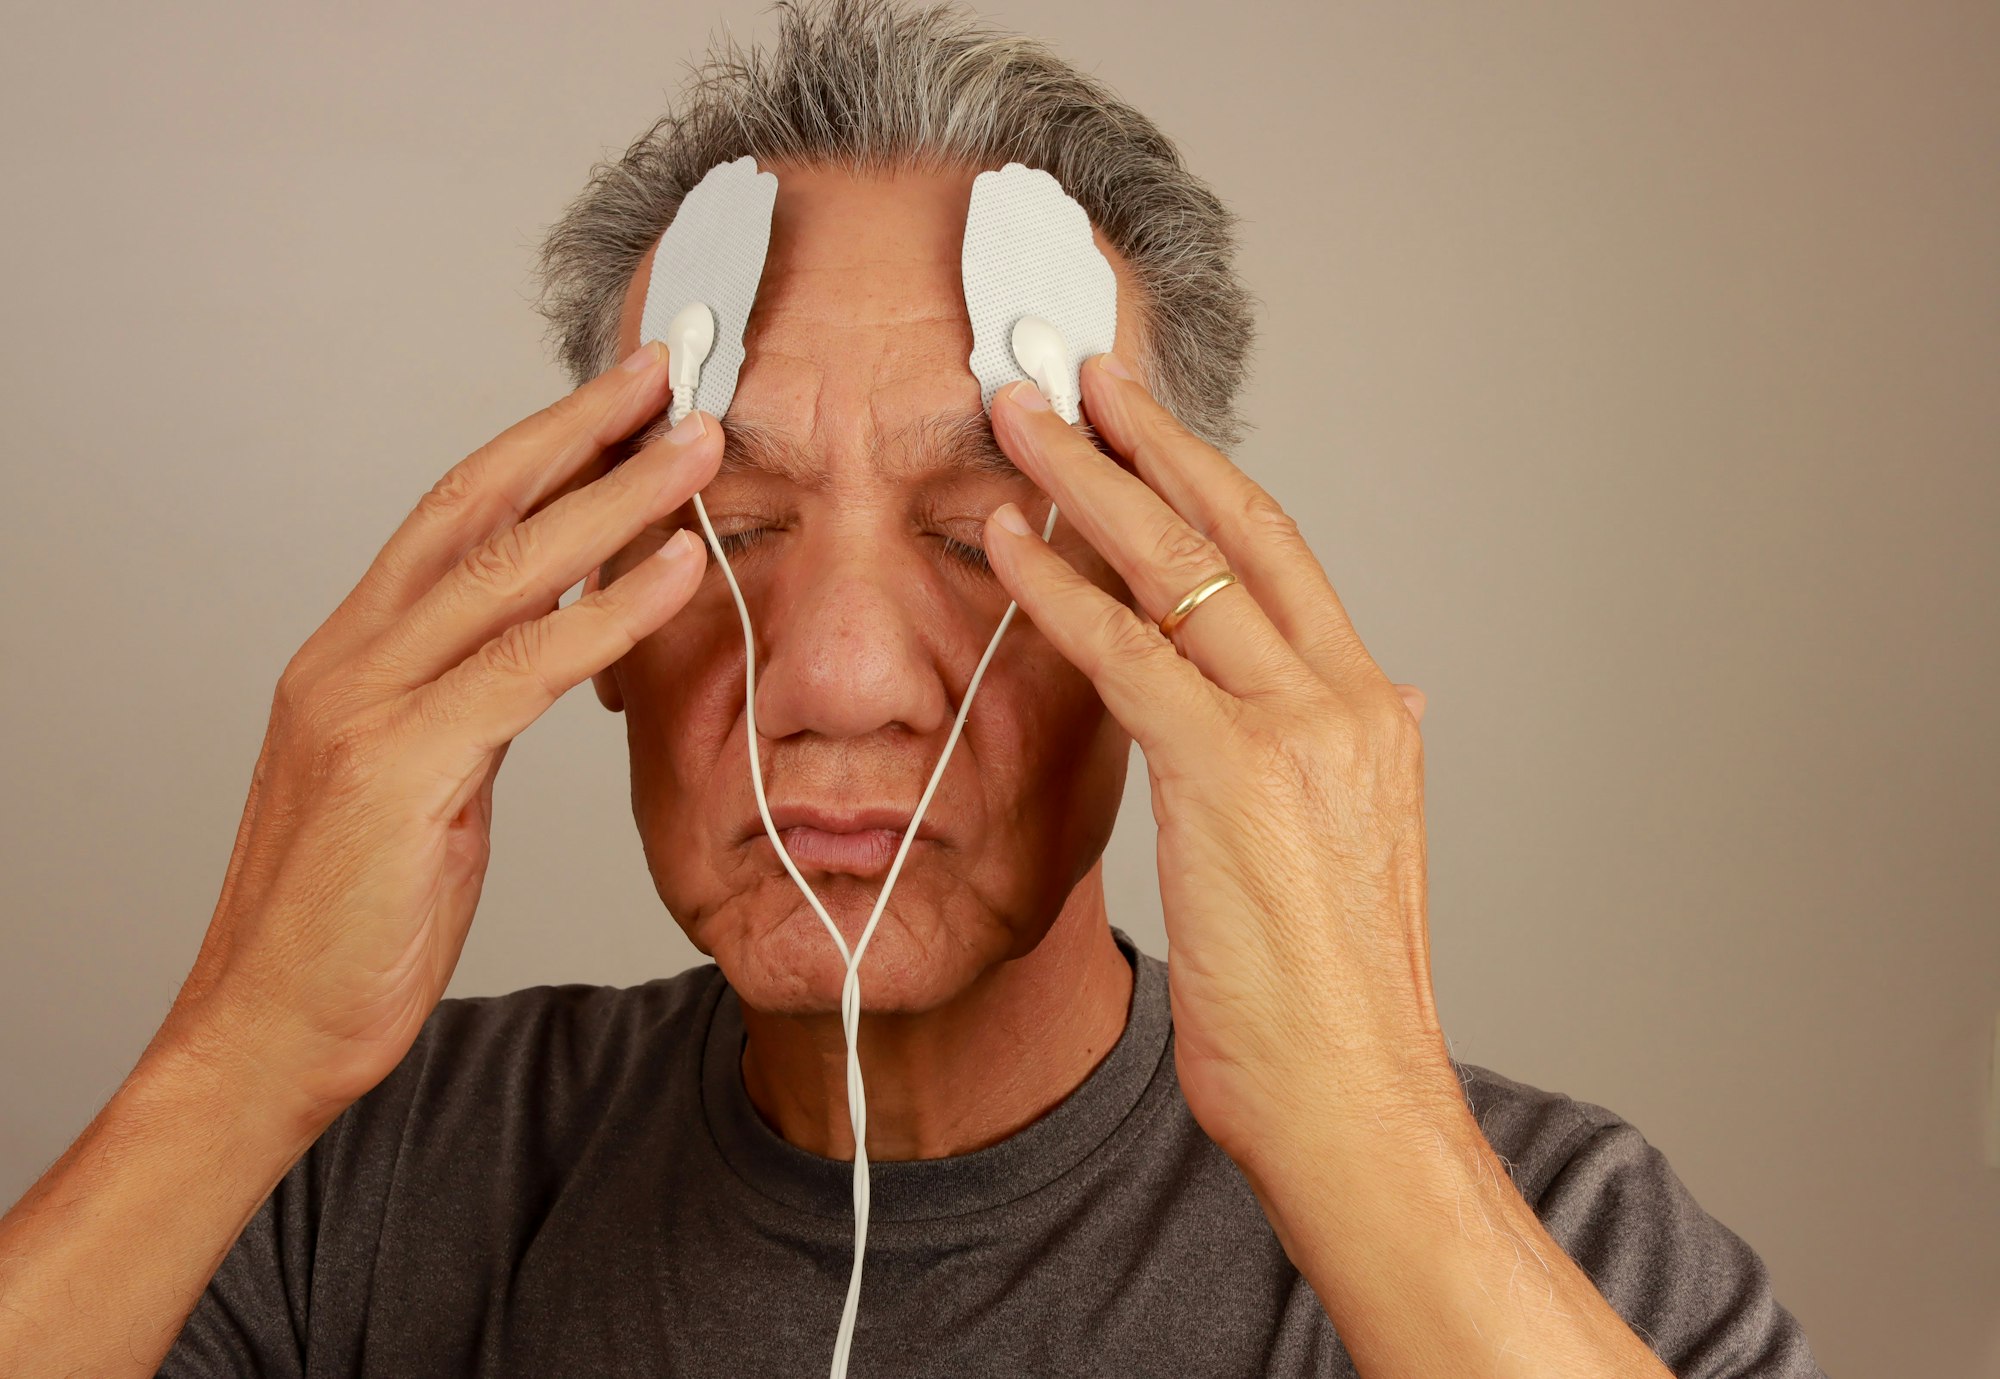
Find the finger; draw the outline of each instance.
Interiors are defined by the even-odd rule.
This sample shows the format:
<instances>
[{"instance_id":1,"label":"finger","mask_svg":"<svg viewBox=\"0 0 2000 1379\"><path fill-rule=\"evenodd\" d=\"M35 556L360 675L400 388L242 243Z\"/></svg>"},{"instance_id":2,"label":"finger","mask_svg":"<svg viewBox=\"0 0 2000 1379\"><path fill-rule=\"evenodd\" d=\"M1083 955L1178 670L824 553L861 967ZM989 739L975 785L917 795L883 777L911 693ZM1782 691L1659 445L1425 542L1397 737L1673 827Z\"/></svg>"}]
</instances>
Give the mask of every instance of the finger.
<instances>
[{"instance_id":1,"label":"finger","mask_svg":"<svg viewBox=\"0 0 2000 1379\"><path fill-rule=\"evenodd\" d=\"M1125 580L1146 616L1157 623L1205 579L1231 568L1216 544L1193 528L1143 481L1103 454L1052 410L1022 405L1041 398L1033 383L1024 381L1004 388L995 396L992 416L996 441ZM1217 685L1234 695L1251 696L1294 687L1309 674L1247 588L1231 585L1212 596L1175 628L1174 643Z\"/></svg>"},{"instance_id":2,"label":"finger","mask_svg":"<svg viewBox=\"0 0 2000 1379\"><path fill-rule=\"evenodd\" d=\"M1091 680L1105 706L1146 753L1150 764L1164 762L1175 745L1214 740L1208 723L1224 702L1221 690L1141 617L1076 571L1031 530L1017 506L1007 502L985 523L985 547L996 574L1022 611L1067 660Z\"/></svg>"},{"instance_id":3,"label":"finger","mask_svg":"<svg viewBox=\"0 0 2000 1379\"><path fill-rule=\"evenodd\" d=\"M1098 355L1081 368L1084 407L1093 428L1192 526L1214 541L1288 643L1319 675L1343 689L1357 680L1386 680L1363 646L1325 570L1282 505L1220 451L1192 433L1137 380L1120 378L1103 367L1109 355Z\"/></svg>"},{"instance_id":4,"label":"finger","mask_svg":"<svg viewBox=\"0 0 2000 1379\"><path fill-rule=\"evenodd\" d=\"M573 470L560 482L550 487L528 511L529 517L567 495L601 478L666 436L674 425L667 411L663 410L626 437L611 444Z\"/></svg>"},{"instance_id":5,"label":"finger","mask_svg":"<svg viewBox=\"0 0 2000 1379\"><path fill-rule=\"evenodd\" d=\"M1427 698L1423 690L1414 685L1398 683L1395 687L1414 720L1421 724Z\"/></svg>"},{"instance_id":6,"label":"finger","mask_svg":"<svg viewBox=\"0 0 2000 1379\"><path fill-rule=\"evenodd\" d=\"M471 548L503 527L518 523L575 472L662 409L669 390L665 345L650 341L623 362L499 434L447 471L408 514L330 621L334 654L368 639L410 607Z\"/></svg>"},{"instance_id":7,"label":"finger","mask_svg":"<svg viewBox=\"0 0 2000 1379\"><path fill-rule=\"evenodd\" d=\"M569 689L623 656L682 609L699 584L707 557L700 539L684 528L613 583L540 618L514 624L454 668L418 691L411 710L420 723L450 727L448 776L461 783L451 797L437 802L443 820L465 806L467 785L492 754L519 734Z\"/></svg>"},{"instance_id":8,"label":"finger","mask_svg":"<svg viewBox=\"0 0 2000 1379\"><path fill-rule=\"evenodd\" d=\"M400 687L414 687L443 673L511 625L547 613L567 590L638 536L647 526L686 503L714 475L722 450L721 423L697 410L663 438L592 485L569 494L520 524L503 527L470 550L365 652L360 664Z\"/></svg>"}]
</instances>

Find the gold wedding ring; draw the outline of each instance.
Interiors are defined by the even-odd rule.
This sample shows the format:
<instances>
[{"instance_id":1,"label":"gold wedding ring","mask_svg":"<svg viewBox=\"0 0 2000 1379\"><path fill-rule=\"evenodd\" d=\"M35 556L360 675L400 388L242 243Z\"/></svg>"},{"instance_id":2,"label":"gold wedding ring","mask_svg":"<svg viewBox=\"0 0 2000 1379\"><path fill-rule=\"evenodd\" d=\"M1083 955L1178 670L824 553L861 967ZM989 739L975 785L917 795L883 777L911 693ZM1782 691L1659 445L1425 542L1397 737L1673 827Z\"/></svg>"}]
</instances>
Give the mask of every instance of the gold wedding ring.
<instances>
[{"instance_id":1,"label":"gold wedding ring","mask_svg":"<svg viewBox=\"0 0 2000 1379\"><path fill-rule=\"evenodd\" d=\"M1204 580L1179 601L1169 613L1158 622L1161 633L1171 639L1173 633L1195 608L1212 595L1239 581L1234 573L1225 570Z\"/></svg>"}]
</instances>

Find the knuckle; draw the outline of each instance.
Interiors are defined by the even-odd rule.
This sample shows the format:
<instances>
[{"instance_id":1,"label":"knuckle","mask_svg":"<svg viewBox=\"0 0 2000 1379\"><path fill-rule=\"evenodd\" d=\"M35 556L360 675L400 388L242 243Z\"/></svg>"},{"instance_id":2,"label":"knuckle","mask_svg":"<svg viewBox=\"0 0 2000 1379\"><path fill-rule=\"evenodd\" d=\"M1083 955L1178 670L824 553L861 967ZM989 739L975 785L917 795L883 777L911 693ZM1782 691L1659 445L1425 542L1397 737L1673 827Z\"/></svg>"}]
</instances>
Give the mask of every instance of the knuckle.
<instances>
[{"instance_id":1,"label":"knuckle","mask_svg":"<svg viewBox=\"0 0 2000 1379\"><path fill-rule=\"evenodd\" d=\"M559 432L566 433L590 427L600 407L587 382L575 390L556 399L542 410L541 416L550 427Z\"/></svg>"},{"instance_id":2,"label":"knuckle","mask_svg":"<svg viewBox=\"0 0 2000 1379\"><path fill-rule=\"evenodd\" d=\"M1382 692L1343 699L1327 720L1330 731L1323 735L1324 748L1341 780L1350 781L1366 794L1395 793L1400 783L1420 774L1423 744L1419 730L1391 686Z\"/></svg>"},{"instance_id":3,"label":"knuckle","mask_svg":"<svg viewBox=\"0 0 2000 1379\"><path fill-rule=\"evenodd\" d=\"M1129 660L1149 655L1158 649L1161 641L1156 628L1144 622L1122 603L1112 602L1102 608L1097 616L1096 641L1112 659Z\"/></svg>"},{"instance_id":4,"label":"knuckle","mask_svg":"<svg viewBox=\"0 0 2000 1379\"><path fill-rule=\"evenodd\" d=\"M1236 520L1237 526L1248 540L1281 544L1296 544L1304 539L1296 521L1270 493L1260 487L1253 487L1243 503Z\"/></svg>"},{"instance_id":5,"label":"knuckle","mask_svg":"<svg viewBox=\"0 0 2000 1379\"><path fill-rule=\"evenodd\" d=\"M1337 695L1328 694L1322 699L1311 702L1296 730L1286 735L1287 746L1296 756L1316 762L1315 771L1341 780L1352 776L1363 755L1363 740L1351 715Z\"/></svg>"},{"instance_id":6,"label":"knuckle","mask_svg":"<svg viewBox=\"0 0 2000 1379\"><path fill-rule=\"evenodd\" d=\"M306 744L309 753L312 744L338 730L347 710L334 686L335 682L311 668L311 664L302 655L294 658L281 675L273 697L272 729L282 741Z\"/></svg>"},{"instance_id":7,"label":"knuckle","mask_svg":"<svg viewBox=\"0 0 2000 1379\"><path fill-rule=\"evenodd\" d=\"M490 645L488 659L491 669L501 677L528 679L549 688L543 677L549 634L547 624L540 619L511 624Z\"/></svg>"},{"instance_id":8,"label":"knuckle","mask_svg":"<svg viewBox=\"0 0 2000 1379\"><path fill-rule=\"evenodd\" d=\"M1404 767L1422 760L1423 742L1420 727L1409 708L1392 684L1381 692L1371 696L1365 718L1368 734L1377 747L1378 753L1397 766Z\"/></svg>"},{"instance_id":9,"label":"knuckle","mask_svg":"<svg viewBox=\"0 0 2000 1379\"><path fill-rule=\"evenodd\" d=\"M1324 764L1298 738L1278 737L1265 740L1254 758L1259 764L1261 779L1283 799L1293 801L1312 798L1316 794Z\"/></svg>"},{"instance_id":10,"label":"knuckle","mask_svg":"<svg viewBox=\"0 0 2000 1379\"><path fill-rule=\"evenodd\" d=\"M1245 764L1254 789L1260 797L1280 803L1283 808L1294 809L1317 796L1322 776L1332 767L1317 745L1317 734L1307 725L1238 724L1230 731L1229 752L1232 759Z\"/></svg>"},{"instance_id":11,"label":"knuckle","mask_svg":"<svg viewBox=\"0 0 2000 1379\"><path fill-rule=\"evenodd\" d=\"M1317 818L1345 820L1341 828L1358 828L1377 818L1399 814L1422 796L1422 741L1415 724L1398 705L1387 705L1371 694L1360 700L1330 694L1301 702L1298 711L1281 722L1268 720L1237 728L1229 748L1234 758L1246 763L1255 788L1268 798Z\"/></svg>"},{"instance_id":12,"label":"knuckle","mask_svg":"<svg viewBox=\"0 0 2000 1379\"><path fill-rule=\"evenodd\" d=\"M273 699L274 713L286 721L296 720L310 701L315 681L302 653L293 657L280 674L275 687Z\"/></svg>"},{"instance_id":13,"label":"knuckle","mask_svg":"<svg viewBox=\"0 0 2000 1379\"><path fill-rule=\"evenodd\" d=\"M476 456L455 466L442 475L419 500L419 508L434 515L457 515L476 505L481 488L474 463Z\"/></svg>"},{"instance_id":14,"label":"knuckle","mask_svg":"<svg viewBox=\"0 0 2000 1379\"><path fill-rule=\"evenodd\" d=\"M502 594L511 594L519 585L523 572L531 567L538 549L538 539L531 524L517 524L505 527L470 548L460 562L461 571L476 587Z\"/></svg>"},{"instance_id":15,"label":"knuckle","mask_svg":"<svg viewBox=\"0 0 2000 1379\"><path fill-rule=\"evenodd\" d=\"M1222 569L1225 563L1215 542L1181 521L1167 522L1153 539L1151 556L1157 566L1191 577L1196 577Z\"/></svg>"},{"instance_id":16,"label":"knuckle","mask_svg":"<svg viewBox=\"0 0 2000 1379\"><path fill-rule=\"evenodd\" d=\"M304 763L307 779L320 787L349 784L369 774L375 757L372 735L364 725L352 719L322 720L313 725L304 745Z\"/></svg>"}]
</instances>

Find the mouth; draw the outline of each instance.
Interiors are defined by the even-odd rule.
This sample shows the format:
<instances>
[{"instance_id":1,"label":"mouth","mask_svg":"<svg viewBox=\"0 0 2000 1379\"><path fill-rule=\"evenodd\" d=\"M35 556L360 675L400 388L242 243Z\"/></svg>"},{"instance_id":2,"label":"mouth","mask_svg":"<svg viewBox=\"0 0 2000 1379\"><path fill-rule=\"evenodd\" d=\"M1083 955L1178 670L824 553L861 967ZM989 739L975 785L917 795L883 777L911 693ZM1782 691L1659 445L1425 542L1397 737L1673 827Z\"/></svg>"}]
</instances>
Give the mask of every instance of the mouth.
<instances>
[{"instance_id":1,"label":"mouth","mask_svg":"<svg viewBox=\"0 0 2000 1379\"><path fill-rule=\"evenodd\" d=\"M772 805L770 816L787 853L800 868L862 876L885 874L902 844L908 821L908 811L886 807L831 809L808 805ZM760 841L770 843L760 817L753 816L743 831L743 841L753 845ZM927 822L919 826L911 853L938 841L938 832Z\"/></svg>"}]
</instances>

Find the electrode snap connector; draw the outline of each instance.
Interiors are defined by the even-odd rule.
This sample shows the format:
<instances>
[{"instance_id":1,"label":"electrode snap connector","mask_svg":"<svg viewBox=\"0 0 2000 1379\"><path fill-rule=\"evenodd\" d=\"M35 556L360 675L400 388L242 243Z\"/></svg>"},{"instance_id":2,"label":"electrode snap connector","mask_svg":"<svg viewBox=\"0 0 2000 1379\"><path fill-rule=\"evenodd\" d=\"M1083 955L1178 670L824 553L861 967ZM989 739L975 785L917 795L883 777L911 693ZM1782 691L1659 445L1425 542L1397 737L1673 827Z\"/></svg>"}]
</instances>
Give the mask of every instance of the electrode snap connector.
<instances>
[{"instance_id":1,"label":"electrode snap connector","mask_svg":"<svg viewBox=\"0 0 2000 1379\"><path fill-rule=\"evenodd\" d=\"M1015 324L1010 335L1011 350L1016 361L1049 402L1052 409L1067 422L1074 424L1080 419L1079 403L1071 388L1071 380L1076 377L1076 370L1071 367L1069 352L1059 331L1044 318L1025 314Z\"/></svg>"},{"instance_id":2,"label":"electrode snap connector","mask_svg":"<svg viewBox=\"0 0 2000 1379\"><path fill-rule=\"evenodd\" d=\"M705 303L695 302L683 307L668 324L664 337L668 348L672 397L668 413L670 423L677 424L694 410L702 368L715 344L715 321L713 313Z\"/></svg>"}]
</instances>

